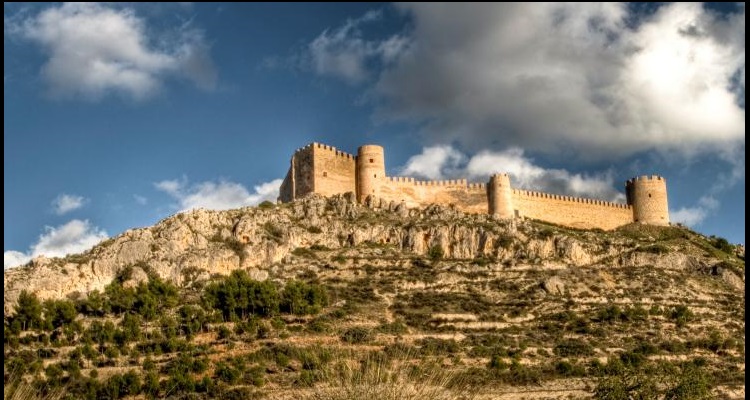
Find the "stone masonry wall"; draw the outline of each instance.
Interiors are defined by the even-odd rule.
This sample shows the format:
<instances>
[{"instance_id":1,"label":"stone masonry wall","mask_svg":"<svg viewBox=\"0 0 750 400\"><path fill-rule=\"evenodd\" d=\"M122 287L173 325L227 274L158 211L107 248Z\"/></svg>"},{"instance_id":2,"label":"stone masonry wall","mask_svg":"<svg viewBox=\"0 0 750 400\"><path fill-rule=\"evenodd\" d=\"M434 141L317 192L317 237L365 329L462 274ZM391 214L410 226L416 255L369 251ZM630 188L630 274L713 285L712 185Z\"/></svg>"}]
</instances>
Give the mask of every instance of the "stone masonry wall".
<instances>
[{"instance_id":1,"label":"stone masonry wall","mask_svg":"<svg viewBox=\"0 0 750 400\"><path fill-rule=\"evenodd\" d=\"M355 156L340 151L333 147L316 143L312 147L313 154L314 184L314 188L315 192L326 196L330 196L336 194L350 192L356 192L356 167Z\"/></svg>"},{"instance_id":2,"label":"stone masonry wall","mask_svg":"<svg viewBox=\"0 0 750 400\"><path fill-rule=\"evenodd\" d=\"M512 194L513 209L517 212L517 216L542 220L570 227L587 229L596 228L608 230L633 222L633 213L632 206L598 200L578 198L531 191L513 189Z\"/></svg>"},{"instance_id":3,"label":"stone masonry wall","mask_svg":"<svg viewBox=\"0 0 750 400\"><path fill-rule=\"evenodd\" d=\"M283 202L287 202L292 201L314 191L314 162L313 143L297 150L292 157L290 164L290 168L280 188L280 194L279 199Z\"/></svg>"},{"instance_id":4,"label":"stone masonry wall","mask_svg":"<svg viewBox=\"0 0 750 400\"><path fill-rule=\"evenodd\" d=\"M454 205L461 210L468 213L488 213L486 184L474 183L469 184L465 179L440 181L418 181L413 178L403 177L388 177L379 190L378 197L398 203L402 201L409 207L425 206L429 204Z\"/></svg>"}]
</instances>

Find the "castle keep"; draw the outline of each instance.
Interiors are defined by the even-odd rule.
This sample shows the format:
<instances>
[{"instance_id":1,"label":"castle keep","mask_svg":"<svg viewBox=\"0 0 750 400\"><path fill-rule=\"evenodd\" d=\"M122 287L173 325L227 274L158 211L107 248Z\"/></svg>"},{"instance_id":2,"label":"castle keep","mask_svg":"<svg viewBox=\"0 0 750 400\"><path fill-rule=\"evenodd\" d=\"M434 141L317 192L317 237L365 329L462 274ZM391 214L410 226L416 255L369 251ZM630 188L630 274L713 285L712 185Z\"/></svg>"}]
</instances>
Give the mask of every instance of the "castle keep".
<instances>
[{"instance_id":1,"label":"castle keep","mask_svg":"<svg viewBox=\"0 0 750 400\"><path fill-rule=\"evenodd\" d=\"M316 193L326 196L349 192L356 193L357 201L364 202L369 197L387 202L404 203L408 208L432 204L453 205L464 212L473 213L488 213L501 218L523 217L536 219L576 228L598 228L609 230L633 222L655 225L669 225L666 180L659 176L642 176L626 181L626 204L538 192L512 188L509 174L496 174L491 176L488 183L470 183L465 179L437 181L421 181L406 177L387 177L385 171L384 147L376 145L365 145L360 147L356 156L340 151L333 147L317 143L312 143L296 151L292 157L289 170L281 186L279 199L283 202L289 202L311 193Z\"/></svg>"}]
</instances>

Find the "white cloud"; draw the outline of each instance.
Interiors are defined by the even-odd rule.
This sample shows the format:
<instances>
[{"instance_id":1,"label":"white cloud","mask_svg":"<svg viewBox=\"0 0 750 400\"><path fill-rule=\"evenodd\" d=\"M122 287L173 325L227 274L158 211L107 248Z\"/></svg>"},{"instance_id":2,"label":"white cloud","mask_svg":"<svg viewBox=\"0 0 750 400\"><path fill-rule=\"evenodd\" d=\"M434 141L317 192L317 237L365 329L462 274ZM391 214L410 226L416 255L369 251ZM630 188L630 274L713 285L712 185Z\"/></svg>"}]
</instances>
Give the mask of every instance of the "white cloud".
<instances>
[{"instance_id":1,"label":"white cloud","mask_svg":"<svg viewBox=\"0 0 750 400\"><path fill-rule=\"evenodd\" d=\"M146 197L136 194L134 194L133 197L135 202L140 205L145 205L148 203L148 199Z\"/></svg>"},{"instance_id":2,"label":"white cloud","mask_svg":"<svg viewBox=\"0 0 750 400\"><path fill-rule=\"evenodd\" d=\"M6 269L22 265L23 265L32 259L30 256L24 253L17 251L10 250L8 251L4 251L4 269Z\"/></svg>"},{"instance_id":3,"label":"white cloud","mask_svg":"<svg viewBox=\"0 0 750 400\"><path fill-rule=\"evenodd\" d=\"M79 253L89 249L108 237L106 232L90 224L88 220L80 220L74 219L63 225L56 227L45 226L45 231L27 253L10 250L4 252L4 268L9 268L24 264L31 259L42 255L48 257L62 257L69 254Z\"/></svg>"},{"instance_id":4,"label":"white cloud","mask_svg":"<svg viewBox=\"0 0 750 400\"><path fill-rule=\"evenodd\" d=\"M81 196L71 195L66 194L62 194L55 198L52 203L53 211L58 215L62 215L82 207L89 200Z\"/></svg>"},{"instance_id":5,"label":"white cloud","mask_svg":"<svg viewBox=\"0 0 750 400\"><path fill-rule=\"evenodd\" d=\"M184 177L182 181L174 180L166 180L158 182L154 184L157 189L165 192L170 195L174 197L178 196L180 191L185 184L186 183L182 183L186 180Z\"/></svg>"},{"instance_id":6,"label":"white cloud","mask_svg":"<svg viewBox=\"0 0 750 400\"><path fill-rule=\"evenodd\" d=\"M19 14L18 18L5 18L5 32L23 37L35 42L43 47L48 57L42 69L42 75L49 85L51 94L64 97L80 95L95 100L109 93L123 94L137 100L147 98L158 92L165 79L171 76L184 76L203 88L210 89L215 85L216 73L201 32L186 25L180 27L174 32L156 31L130 8L110 4L94 3L65 3L58 6L51 6L34 15ZM158 34L159 38L148 36Z\"/></svg>"},{"instance_id":7,"label":"white cloud","mask_svg":"<svg viewBox=\"0 0 750 400\"><path fill-rule=\"evenodd\" d=\"M337 77L351 84L359 83L367 79L370 74L368 62L378 61L387 64L396 60L405 50L408 46L408 41L404 36L394 35L381 42L363 40L359 27L364 23L379 20L382 16L382 11L369 11L359 19L348 19L344 25L332 31L326 30L310 43L307 50L314 70L318 75Z\"/></svg>"},{"instance_id":8,"label":"white cloud","mask_svg":"<svg viewBox=\"0 0 750 400\"><path fill-rule=\"evenodd\" d=\"M453 170L464 160L465 156L451 146L444 145L424 148L421 154L415 155L409 158L405 167L402 168L400 173L403 175L425 178L435 180L440 179L445 175L454 175L445 170Z\"/></svg>"},{"instance_id":9,"label":"white cloud","mask_svg":"<svg viewBox=\"0 0 750 400\"><path fill-rule=\"evenodd\" d=\"M368 97L377 101L379 119L416 121L422 124L422 132L429 143L456 143L472 151L513 146L581 160L621 159L647 150L688 158L697 153L715 153L722 157L726 149L744 145L744 108L737 104L738 93L744 93L744 5L737 14L719 17L697 3L674 3L661 6L653 16L637 16L623 3L554 3L430 4L410 3L398 5L413 17L413 30L402 39L409 44L399 51L394 63L384 68ZM337 43L336 57L363 60L362 49L378 45L348 31L349 22L341 30L319 36Z\"/></svg>"},{"instance_id":10,"label":"white cloud","mask_svg":"<svg viewBox=\"0 0 750 400\"><path fill-rule=\"evenodd\" d=\"M156 188L168 194L178 201L177 208L181 210L186 210L198 208L204 208L218 210L223 210L255 205L267 200L275 202L278 196L282 179L277 179L254 186L254 192L250 193L242 184L221 180L217 182L207 181L189 185L186 178L180 180L165 180L154 184Z\"/></svg>"},{"instance_id":11,"label":"white cloud","mask_svg":"<svg viewBox=\"0 0 750 400\"><path fill-rule=\"evenodd\" d=\"M615 188L613 174L609 171L588 175L570 172L564 169L549 169L538 166L529 158L524 155L524 150L519 148L511 148L501 151L482 151L470 157L450 146L443 145L424 148L421 154L412 156L398 172L403 175L434 179L456 178L463 177L476 181L486 181L493 173L504 172L510 173L513 187L536 190L552 193L595 198L613 201L624 202L625 196Z\"/></svg>"},{"instance_id":12,"label":"white cloud","mask_svg":"<svg viewBox=\"0 0 750 400\"><path fill-rule=\"evenodd\" d=\"M719 203L717 199L711 196L703 196L698 201L696 205L691 207L683 207L677 210L670 210L670 220L674 223L680 223L692 227L699 225L707 217L713 212L719 208Z\"/></svg>"}]
</instances>

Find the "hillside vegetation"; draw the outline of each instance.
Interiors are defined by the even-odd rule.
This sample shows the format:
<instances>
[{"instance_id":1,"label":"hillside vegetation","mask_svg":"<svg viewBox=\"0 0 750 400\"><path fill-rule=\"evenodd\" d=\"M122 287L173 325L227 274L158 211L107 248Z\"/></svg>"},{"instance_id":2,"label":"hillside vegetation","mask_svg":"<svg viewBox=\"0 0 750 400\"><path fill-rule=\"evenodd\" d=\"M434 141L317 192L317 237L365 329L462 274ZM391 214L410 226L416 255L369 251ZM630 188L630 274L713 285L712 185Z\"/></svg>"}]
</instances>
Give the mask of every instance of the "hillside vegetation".
<instances>
[{"instance_id":1,"label":"hillside vegetation","mask_svg":"<svg viewBox=\"0 0 750 400\"><path fill-rule=\"evenodd\" d=\"M5 399L424 399L519 399L523 398L678 399L744 398L745 317L744 254L721 238L706 237L682 227L625 226L614 231L576 230L536 221L498 221L486 215L467 215L450 208L434 206L415 210L374 200L359 206L350 194L327 199L313 196L293 203L223 211L198 210L172 216L149 228L131 230L84 253L60 259L37 259L25 266L4 272L4 361Z\"/></svg>"}]
</instances>

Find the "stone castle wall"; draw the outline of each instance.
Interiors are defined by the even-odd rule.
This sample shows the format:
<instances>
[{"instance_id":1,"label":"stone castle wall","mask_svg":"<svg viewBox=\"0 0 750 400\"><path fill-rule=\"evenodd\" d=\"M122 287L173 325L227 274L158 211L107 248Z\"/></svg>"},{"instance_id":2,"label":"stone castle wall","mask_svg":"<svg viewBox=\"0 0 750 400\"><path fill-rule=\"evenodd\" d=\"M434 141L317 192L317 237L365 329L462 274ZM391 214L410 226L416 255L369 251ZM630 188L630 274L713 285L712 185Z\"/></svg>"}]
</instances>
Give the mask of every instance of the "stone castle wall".
<instances>
[{"instance_id":1,"label":"stone castle wall","mask_svg":"<svg viewBox=\"0 0 750 400\"><path fill-rule=\"evenodd\" d=\"M508 174L495 174L490 180L489 184L468 182L464 179L439 181L421 181L408 177L388 177L385 173L384 151L381 146L369 145L360 147L358 156L342 152L333 147L317 143L313 143L296 151L292 157L289 170L281 186L279 199L283 202L288 202L313 192L327 196L353 191L361 202L371 195L389 202L403 203L410 208L432 204L451 205L467 213L491 213L501 218L520 217L536 219L576 228L598 228L608 230L633 222L661 225L667 225L669 221L665 179L657 176L634 178L626 184L627 204L616 203L593 199L581 198L517 189L512 189Z\"/></svg>"},{"instance_id":2,"label":"stone castle wall","mask_svg":"<svg viewBox=\"0 0 750 400\"><path fill-rule=\"evenodd\" d=\"M288 202L311 193L317 193L327 196L340 193L356 192L355 165L356 156L340 151L333 147L317 143L313 143L296 150L290 161L290 167L281 186L279 199L283 202Z\"/></svg>"},{"instance_id":3,"label":"stone castle wall","mask_svg":"<svg viewBox=\"0 0 750 400\"><path fill-rule=\"evenodd\" d=\"M327 196L340 193L352 192L356 192L356 181L355 176L356 170L355 157L350 154L342 152L333 147L320 144L316 144L313 148L313 162L314 192Z\"/></svg>"},{"instance_id":4,"label":"stone castle wall","mask_svg":"<svg viewBox=\"0 0 750 400\"><path fill-rule=\"evenodd\" d=\"M513 189L511 197L514 210L519 214L515 216L542 220L570 227L587 229L596 228L608 230L633 222L633 211L632 206L624 204L592 199L581 198L530 191Z\"/></svg>"},{"instance_id":5,"label":"stone castle wall","mask_svg":"<svg viewBox=\"0 0 750 400\"><path fill-rule=\"evenodd\" d=\"M313 145L309 145L296 150L291 159L289 169L285 178L280 188L280 194L279 199L284 202L288 202L314 192L314 162Z\"/></svg>"},{"instance_id":6,"label":"stone castle wall","mask_svg":"<svg viewBox=\"0 0 750 400\"><path fill-rule=\"evenodd\" d=\"M378 196L388 201L403 202L409 207L416 207L431 204L453 205L457 208L468 213L487 213L487 198L486 185L479 183L467 183L466 179L435 181L420 181L406 177L387 177L380 187Z\"/></svg>"}]
</instances>

